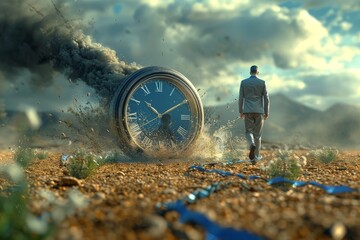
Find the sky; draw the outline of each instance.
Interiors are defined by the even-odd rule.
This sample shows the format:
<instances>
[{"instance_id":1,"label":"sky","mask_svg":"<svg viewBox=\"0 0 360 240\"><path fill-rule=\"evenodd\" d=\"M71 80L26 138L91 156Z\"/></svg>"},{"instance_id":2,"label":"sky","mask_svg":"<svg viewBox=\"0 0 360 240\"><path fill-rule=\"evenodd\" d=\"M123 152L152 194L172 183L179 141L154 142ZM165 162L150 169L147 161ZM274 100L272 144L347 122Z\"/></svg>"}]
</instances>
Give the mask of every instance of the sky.
<instances>
[{"instance_id":1,"label":"sky","mask_svg":"<svg viewBox=\"0 0 360 240\"><path fill-rule=\"evenodd\" d=\"M344 103L360 106L360 23L360 0L296 1L264 0L123 0L65 0L55 2L63 15L70 23L76 23L93 41L113 50L121 61L142 66L161 66L176 69L182 73L199 89L204 106L237 102L240 81L249 76L250 65L259 65L259 78L265 80L270 95L281 93L294 100L316 109L324 110L336 103ZM95 91L80 81L75 84L68 81L62 73L54 74L52 83L39 88L27 79L32 78L28 70L22 68L12 81L6 81L7 75L0 72L0 100L7 108L20 109L30 105L43 110L58 110L72 104L75 98L85 101L95 99ZM54 8L50 0L32 1L32 6L46 13L46 8Z\"/></svg>"}]
</instances>

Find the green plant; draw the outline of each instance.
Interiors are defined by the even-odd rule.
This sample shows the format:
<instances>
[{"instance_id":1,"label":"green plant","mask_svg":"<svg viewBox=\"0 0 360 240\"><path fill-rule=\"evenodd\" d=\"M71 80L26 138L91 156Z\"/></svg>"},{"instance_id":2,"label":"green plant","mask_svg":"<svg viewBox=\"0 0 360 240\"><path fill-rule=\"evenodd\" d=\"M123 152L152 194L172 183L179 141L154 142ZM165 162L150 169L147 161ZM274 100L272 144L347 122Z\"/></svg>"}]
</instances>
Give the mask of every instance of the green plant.
<instances>
[{"instance_id":1,"label":"green plant","mask_svg":"<svg viewBox=\"0 0 360 240\"><path fill-rule=\"evenodd\" d=\"M61 200L57 198L55 194L47 190L43 189L38 192L40 197L37 201L40 201L44 211L35 215L35 214L29 211L29 208L27 184L22 168L16 164L12 164L0 167L0 175L8 180L11 186L0 192L0 239L27 239L32 240L51 239L58 225L68 216L75 214L79 209L87 206L88 202L86 198L78 191L73 189L68 192L66 200Z\"/></svg>"},{"instance_id":2,"label":"green plant","mask_svg":"<svg viewBox=\"0 0 360 240\"><path fill-rule=\"evenodd\" d=\"M86 153L83 151L78 151L75 155L70 157L69 163L66 166L71 176L81 179L85 179L86 178L90 175L97 169L99 165L98 161L99 157L91 153Z\"/></svg>"},{"instance_id":3,"label":"green plant","mask_svg":"<svg viewBox=\"0 0 360 240\"><path fill-rule=\"evenodd\" d=\"M310 152L309 151L309 156L319 162L327 164L337 160L339 152L336 148L330 147L323 147L322 149L314 150Z\"/></svg>"},{"instance_id":4,"label":"green plant","mask_svg":"<svg viewBox=\"0 0 360 240\"><path fill-rule=\"evenodd\" d=\"M25 168L26 167L36 158L36 155L33 149L25 147L19 146L15 151L14 157L14 161L21 166Z\"/></svg>"},{"instance_id":5,"label":"green plant","mask_svg":"<svg viewBox=\"0 0 360 240\"><path fill-rule=\"evenodd\" d=\"M36 158L40 160L44 160L44 159L48 158L48 152L44 151L39 151L41 152L36 152Z\"/></svg>"},{"instance_id":6,"label":"green plant","mask_svg":"<svg viewBox=\"0 0 360 240\"><path fill-rule=\"evenodd\" d=\"M54 228L45 221L41 221L41 219L29 212L27 208L27 186L22 169L17 164L13 164L0 169L0 173L8 178L8 180L15 184L12 188L4 189L8 192L0 194L0 239L47 239Z\"/></svg>"},{"instance_id":7,"label":"green plant","mask_svg":"<svg viewBox=\"0 0 360 240\"><path fill-rule=\"evenodd\" d=\"M108 163L115 163L119 162L119 161L122 157L122 155L118 152L112 152L114 153L110 153L105 156L106 157L101 157L100 161L99 159L99 164L102 165Z\"/></svg>"},{"instance_id":8,"label":"green plant","mask_svg":"<svg viewBox=\"0 0 360 240\"><path fill-rule=\"evenodd\" d=\"M278 177L282 177L286 178L290 180L295 180L300 176L301 172L301 168L299 164L295 158L291 155L291 151L285 151L279 150L277 153L275 160L271 160L268 166L265 170L268 177L271 178Z\"/></svg>"}]
</instances>

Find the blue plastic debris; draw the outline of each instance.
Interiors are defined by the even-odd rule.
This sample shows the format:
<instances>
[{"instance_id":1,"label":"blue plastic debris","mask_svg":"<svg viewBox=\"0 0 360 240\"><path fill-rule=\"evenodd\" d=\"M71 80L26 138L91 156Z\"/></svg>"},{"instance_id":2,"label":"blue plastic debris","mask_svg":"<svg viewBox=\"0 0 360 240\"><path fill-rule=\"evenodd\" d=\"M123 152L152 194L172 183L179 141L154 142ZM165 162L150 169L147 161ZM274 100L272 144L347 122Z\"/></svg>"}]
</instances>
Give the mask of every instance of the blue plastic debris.
<instances>
[{"instance_id":1,"label":"blue plastic debris","mask_svg":"<svg viewBox=\"0 0 360 240\"><path fill-rule=\"evenodd\" d=\"M253 233L243 230L236 229L227 227L223 227L216 223L212 221L206 216L201 213L193 211L187 209L183 202L179 201L174 202L166 203L166 211L177 211L180 215L180 222L185 223L193 223L198 225L202 227L207 233L207 239L220 239L233 240L231 239L238 240L244 239L253 240L259 240L263 238Z\"/></svg>"},{"instance_id":2,"label":"blue plastic debris","mask_svg":"<svg viewBox=\"0 0 360 240\"><path fill-rule=\"evenodd\" d=\"M276 177L272 179L268 180L263 178L264 177L254 175L252 176L246 177L245 175L238 173L236 174L229 172L221 170L214 169L208 170L204 168L201 166L194 166L196 165L189 167L189 169L195 169L204 172L212 173L216 173L224 177L233 176L237 176L243 179L253 180L257 179L261 179L266 181L269 185L272 185L280 183L288 183L292 184L293 187L302 187L308 185L312 185L320 188L324 190L329 194L339 194L343 193L360 192L360 188L357 189L346 186L332 186L324 185L314 181L299 181L291 180L284 178L280 177Z\"/></svg>"}]
</instances>

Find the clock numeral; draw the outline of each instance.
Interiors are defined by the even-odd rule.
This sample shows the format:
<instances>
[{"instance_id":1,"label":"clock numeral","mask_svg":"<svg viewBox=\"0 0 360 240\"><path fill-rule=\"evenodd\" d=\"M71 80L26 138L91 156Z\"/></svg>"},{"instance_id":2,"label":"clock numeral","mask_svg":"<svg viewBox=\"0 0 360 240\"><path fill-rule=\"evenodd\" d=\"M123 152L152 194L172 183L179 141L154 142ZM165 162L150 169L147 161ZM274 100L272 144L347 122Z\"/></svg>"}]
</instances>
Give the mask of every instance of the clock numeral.
<instances>
[{"instance_id":1,"label":"clock numeral","mask_svg":"<svg viewBox=\"0 0 360 240\"><path fill-rule=\"evenodd\" d=\"M156 88L155 92L163 92L163 83L161 81L157 81L155 82Z\"/></svg>"},{"instance_id":2,"label":"clock numeral","mask_svg":"<svg viewBox=\"0 0 360 240\"><path fill-rule=\"evenodd\" d=\"M147 146L152 145L152 140L148 137L146 136L141 140L144 145Z\"/></svg>"},{"instance_id":3,"label":"clock numeral","mask_svg":"<svg viewBox=\"0 0 360 240\"><path fill-rule=\"evenodd\" d=\"M131 98L129 99L135 102L139 105L140 105L140 101L135 99L136 98Z\"/></svg>"},{"instance_id":4,"label":"clock numeral","mask_svg":"<svg viewBox=\"0 0 360 240\"><path fill-rule=\"evenodd\" d=\"M175 86L170 93L169 97L170 95L171 97L175 89Z\"/></svg>"},{"instance_id":5,"label":"clock numeral","mask_svg":"<svg viewBox=\"0 0 360 240\"><path fill-rule=\"evenodd\" d=\"M181 114L181 120L188 121L190 120L190 115L185 115Z\"/></svg>"},{"instance_id":6,"label":"clock numeral","mask_svg":"<svg viewBox=\"0 0 360 240\"><path fill-rule=\"evenodd\" d=\"M128 119L132 120L136 120L137 118L137 112L133 112L135 113L128 113Z\"/></svg>"},{"instance_id":7,"label":"clock numeral","mask_svg":"<svg viewBox=\"0 0 360 240\"><path fill-rule=\"evenodd\" d=\"M187 135L188 131L182 127L180 125L178 129L177 130L177 131L184 139L186 135Z\"/></svg>"},{"instance_id":8,"label":"clock numeral","mask_svg":"<svg viewBox=\"0 0 360 240\"><path fill-rule=\"evenodd\" d=\"M132 124L134 125L130 126L130 129L134 136L135 137L137 137L140 133L141 135L141 130L139 125L137 124Z\"/></svg>"},{"instance_id":9,"label":"clock numeral","mask_svg":"<svg viewBox=\"0 0 360 240\"><path fill-rule=\"evenodd\" d=\"M145 84L141 86L141 88L144 92L145 96L149 94L150 94L150 92L147 86Z\"/></svg>"}]
</instances>

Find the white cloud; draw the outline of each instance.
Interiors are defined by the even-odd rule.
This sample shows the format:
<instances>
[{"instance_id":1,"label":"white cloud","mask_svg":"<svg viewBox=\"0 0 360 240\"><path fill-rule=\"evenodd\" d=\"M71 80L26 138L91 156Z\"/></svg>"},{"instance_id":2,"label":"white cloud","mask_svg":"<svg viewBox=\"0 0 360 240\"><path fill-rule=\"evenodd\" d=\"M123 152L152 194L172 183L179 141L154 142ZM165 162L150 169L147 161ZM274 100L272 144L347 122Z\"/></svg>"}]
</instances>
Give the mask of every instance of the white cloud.
<instances>
[{"instance_id":1,"label":"white cloud","mask_svg":"<svg viewBox=\"0 0 360 240\"><path fill-rule=\"evenodd\" d=\"M286 92L294 90L303 90L306 86L306 85L303 81L289 78L290 77L282 77L278 75L274 74L270 74L272 75L265 75L264 78L266 81L267 87L269 92L271 93L282 92Z\"/></svg>"},{"instance_id":2,"label":"white cloud","mask_svg":"<svg viewBox=\"0 0 360 240\"><path fill-rule=\"evenodd\" d=\"M240 80L236 68L247 69L252 63L283 69L293 69L296 73L290 80L274 73L264 77L272 91L296 91L299 97L301 92L311 91L311 95L322 94L322 90L316 90L307 85L311 84L296 76L301 76L301 72L308 73L313 70L333 74L344 69L359 53L359 47L350 42L346 43L344 34L333 34L324 21L310 14L307 8L313 7L320 8L324 5L313 6L307 1L304 8L288 8L269 1L258 1L255 9L251 1L219 1L174 1L158 2L151 6L144 1L145 5L139 5L124 3L125 14L119 17L119 24L114 24L109 20L101 20L108 21L106 32L98 30L97 36L101 36L112 46L126 57L143 65L161 65L174 68L184 73L196 86L206 89L214 95L227 96L231 99ZM341 25L343 30L349 31L352 27L352 23L344 20L341 14L334 10L336 24ZM357 1L347 1L349 7ZM335 6L335 1L331 1L328 6ZM130 34L124 34L124 29L129 29ZM343 11L348 7L338 6ZM117 39L122 39L121 44Z\"/></svg>"},{"instance_id":3,"label":"white cloud","mask_svg":"<svg viewBox=\"0 0 360 240\"><path fill-rule=\"evenodd\" d=\"M125 0L121 2L121 9L115 13L114 8L120 4L111 0L97 1L67 1L65 16L81 21L86 25L91 22L88 32L97 41L116 50L119 57L129 62L134 61L144 66L159 65L174 68L184 74L198 87L207 91L206 104L221 96L222 101L236 97L240 80L248 76L248 67L253 64L276 70L263 75L271 92L285 91L309 103L314 102L315 106L323 106L335 100L334 96L340 92L342 97L337 99L347 101L346 93L351 92L353 98L360 97L353 82L359 83L359 79L348 73L359 75L360 36L357 31L356 18L349 18L345 13L360 10L359 0L343 0L316 1L304 0L299 7L299 1L273 1L261 0L256 2L248 0L232 0L177 1L173 0L139 1ZM351 78L350 82L339 81L344 75ZM239 76L239 69L246 69L244 76ZM286 7L287 2L295 3L296 7ZM290 70L294 75L281 75ZM330 9L327 13L318 9ZM357 69L348 71L350 66ZM314 14L313 9L320 13Z\"/></svg>"}]
</instances>

